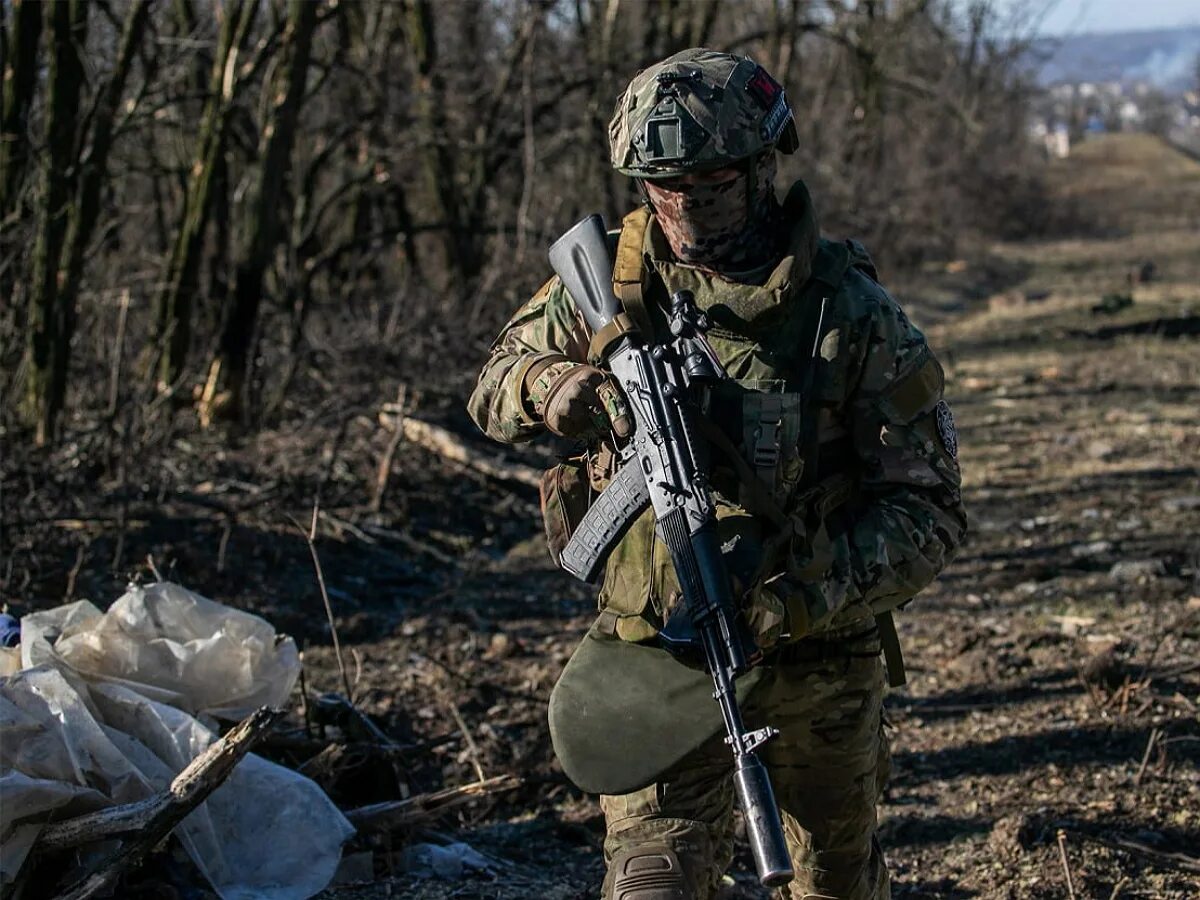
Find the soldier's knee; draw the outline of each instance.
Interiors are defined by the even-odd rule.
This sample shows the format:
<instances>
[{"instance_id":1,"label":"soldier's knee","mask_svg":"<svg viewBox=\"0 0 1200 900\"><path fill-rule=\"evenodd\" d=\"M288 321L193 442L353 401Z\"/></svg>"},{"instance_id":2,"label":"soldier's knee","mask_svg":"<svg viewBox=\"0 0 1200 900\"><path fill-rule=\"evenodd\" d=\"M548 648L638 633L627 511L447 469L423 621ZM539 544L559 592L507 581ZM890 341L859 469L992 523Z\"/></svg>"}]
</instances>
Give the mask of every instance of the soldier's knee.
<instances>
[{"instance_id":1,"label":"soldier's knee","mask_svg":"<svg viewBox=\"0 0 1200 900\"><path fill-rule=\"evenodd\" d=\"M615 854L610 865L611 890L606 893L607 900L689 900L693 896L689 891L682 863L674 850L664 844L648 844L623 850Z\"/></svg>"},{"instance_id":2,"label":"soldier's knee","mask_svg":"<svg viewBox=\"0 0 1200 900\"><path fill-rule=\"evenodd\" d=\"M732 843L731 821L728 830L703 821L664 817L648 819L610 830L606 843L606 857L609 861L604 893L605 900L705 900L713 895L715 885L728 862Z\"/></svg>"}]
</instances>

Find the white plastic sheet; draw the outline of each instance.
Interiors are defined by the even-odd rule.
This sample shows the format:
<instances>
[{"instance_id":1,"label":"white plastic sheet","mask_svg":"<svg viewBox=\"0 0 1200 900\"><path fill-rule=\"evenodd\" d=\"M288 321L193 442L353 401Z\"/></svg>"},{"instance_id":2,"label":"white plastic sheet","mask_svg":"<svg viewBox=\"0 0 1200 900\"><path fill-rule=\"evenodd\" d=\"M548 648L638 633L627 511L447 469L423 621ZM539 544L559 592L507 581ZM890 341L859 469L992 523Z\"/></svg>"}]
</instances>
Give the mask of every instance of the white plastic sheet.
<instances>
[{"instance_id":1,"label":"white plastic sheet","mask_svg":"<svg viewBox=\"0 0 1200 900\"><path fill-rule=\"evenodd\" d=\"M217 604L170 583L132 589L103 614L84 601L22 619L22 672L0 680L0 877L12 879L44 822L139 799L164 788L187 763L217 738L195 715L240 718L262 704L283 705L300 670L295 646L259 618ZM224 900L305 898L324 888L336 870L342 845L354 829L313 781L251 754L175 832L192 858Z\"/></svg>"},{"instance_id":2,"label":"white plastic sheet","mask_svg":"<svg viewBox=\"0 0 1200 900\"><path fill-rule=\"evenodd\" d=\"M86 600L22 618L22 663L27 667L48 661L64 664L92 681L106 680L124 683L138 692L196 715L239 720L263 705L285 705L301 669L293 640L277 635L269 623L256 616L219 604L172 583L162 582L146 587L132 587L103 614Z\"/></svg>"}]
</instances>

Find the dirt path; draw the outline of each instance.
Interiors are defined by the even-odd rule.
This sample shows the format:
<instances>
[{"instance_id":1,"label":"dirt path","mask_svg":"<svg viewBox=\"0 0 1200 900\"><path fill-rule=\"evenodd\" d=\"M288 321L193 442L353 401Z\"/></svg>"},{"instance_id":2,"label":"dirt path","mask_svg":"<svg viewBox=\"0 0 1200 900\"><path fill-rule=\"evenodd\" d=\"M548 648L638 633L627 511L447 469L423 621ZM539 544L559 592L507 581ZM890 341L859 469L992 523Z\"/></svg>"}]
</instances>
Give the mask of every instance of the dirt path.
<instances>
[{"instance_id":1,"label":"dirt path","mask_svg":"<svg viewBox=\"0 0 1200 900\"><path fill-rule=\"evenodd\" d=\"M903 621L907 646L917 673L888 703L895 726L895 770L882 825L900 897L1067 897L1064 850L1076 897L1200 897L1200 718L1200 357L1195 337L1200 319L1200 230L1174 227L1124 237L995 248L1030 274L992 307L930 330L932 343L953 353L951 382L974 532L957 561ZM1111 315L1091 312L1104 293L1122 290L1125 273L1153 259L1157 280L1133 288L1134 306ZM1176 186L1190 190L1193 211L1200 209L1200 166ZM1046 298L1011 305L1011 294L1038 296ZM1100 165L1099 177L1113 179L1112 166Z\"/></svg>"}]
</instances>

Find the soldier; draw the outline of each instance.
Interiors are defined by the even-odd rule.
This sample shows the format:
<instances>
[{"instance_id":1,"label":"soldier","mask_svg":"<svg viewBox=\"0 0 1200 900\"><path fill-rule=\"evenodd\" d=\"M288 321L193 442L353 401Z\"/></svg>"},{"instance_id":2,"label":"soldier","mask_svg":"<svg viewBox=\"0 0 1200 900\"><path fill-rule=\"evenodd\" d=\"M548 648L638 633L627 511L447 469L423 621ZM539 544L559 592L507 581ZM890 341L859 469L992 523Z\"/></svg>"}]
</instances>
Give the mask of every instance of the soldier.
<instances>
[{"instance_id":1,"label":"soldier","mask_svg":"<svg viewBox=\"0 0 1200 900\"><path fill-rule=\"evenodd\" d=\"M860 244L822 239L806 186L797 181L780 203L774 189L775 154L797 150L797 131L782 88L750 58L693 48L638 73L618 101L610 129L612 165L636 180L645 204L625 218L616 239L614 289L644 333L665 333L664 306L672 292L689 289L713 322L708 337L731 378L709 389L705 416L740 458L717 459L711 476L726 561L764 658L744 709L748 725L768 721L782 732L761 751L774 785L796 874L786 891L793 898L857 900L890 896L885 862L875 836L876 807L890 764L882 710L885 654L893 684L902 680L890 611L930 584L965 534L954 423L943 397L943 372L919 332L878 282L870 259ZM548 431L587 447L584 490L603 488L631 420L618 386L588 359L589 331L556 277L515 314L495 343L468 405L473 418L488 435L503 442L528 441ZM709 733L642 788L601 797L607 825L605 897L632 900L713 897L733 854L731 758L720 733ZM679 597L674 572L648 509L614 548L607 563L594 632L649 646ZM644 748L674 741L675 729L657 725L654 677L644 681L627 703L644 713ZM590 690L607 691L631 674L599 671ZM781 513L790 524L782 541L777 521ZM648 754L629 746L630 765Z\"/></svg>"}]
</instances>

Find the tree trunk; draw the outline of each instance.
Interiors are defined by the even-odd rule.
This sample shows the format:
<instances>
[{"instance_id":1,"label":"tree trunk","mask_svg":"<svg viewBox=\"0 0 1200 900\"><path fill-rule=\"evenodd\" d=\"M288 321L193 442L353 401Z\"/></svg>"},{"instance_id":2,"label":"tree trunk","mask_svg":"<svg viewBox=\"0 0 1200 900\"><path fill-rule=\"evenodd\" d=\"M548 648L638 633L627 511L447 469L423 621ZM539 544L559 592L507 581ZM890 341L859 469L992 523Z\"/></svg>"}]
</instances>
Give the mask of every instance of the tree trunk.
<instances>
[{"instance_id":1,"label":"tree trunk","mask_svg":"<svg viewBox=\"0 0 1200 900\"><path fill-rule=\"evenodd\" d=\"M436 39L433 8L430 0L409 0L405 33L415 68L413 88L416 100L416 119L421 132L422 161L433 210L442 238L445 269L454 288L463 291L469 279L480 272L481 262L474 236L466 233L462 213L464 207L455 160L450 150L444 113L444 87L436 69Z\"/></svg>"},{"instance_id":2,"label":"tree trunk","mask_svg":"<svg viewBox=\"0 0 1200 900\"><path fill-rule=\"evenodd\" d=\"M101 190L107 174L107 161L112 142L116 113L135 54L140 46L152 0L135 0L128 12L122 31L117 58L112 72L101 90L100 100L92 116L90 151L80 161L76 202L71 208L66 243L66 265L59 277L58 304L61 312L62 332L60 336L64 355L68 357L75 324L77 301L84 265L85 252L90 242L99 213ZM62 365L64 376L68 361L64 359ZM65 381L59 388L65 394ZM60 405L63 398L61 393L57 398Z\"/></svg>"},{"instance_id":3,"label":"tree trunk","mask_svg":"<svg viewBox=\"0 0 1200 900\"><path fill-rule=\"evenodd\" d=\"M27 119L37 84L37 56L43 18L43 4L29 0L13 0L4 57L2 104L0 108L0 218L4 218L15 208L28 159Z\"/></svg>"},{"instance_id":4,"label":"tree trunk","mask_svg":"<svg viewBox=\"0 0 1200 900\"><path fill-rule=\"evenodd\" d=\"M224 17L209 85L209 95L202 118L195 157L190 173L183 212L157 304L158 339L165 344L160 373L160 390L171 391L183 372L191 337L192 307L218 161L224 150L229 118L237 88L236 68L238 55L246 40L258 5L254 0L232 0L223 8Z\"/></svg>"},{"instance_id":5,"label":"tree trunk","mask_svg":"<svg viewBox=\"0 0 1200 900\"><path fill-rule=\"evenodd\" d=\"M0 36L0 75L3 81L0 97L0 264L0 287L0 297L15 300L18 287L15 260L22 240L16 227L21 217L5 222L19 204L29 159L28 113L37 87L38 49L43 23L43 5L32 0L13 0L12 5L4 4L4 29ZM22 330L25 314L24 303L17 302L6 312L4 325L13 327L17 334Z\"/></svg>"},{"instance_id":6,"label":"tree trunk","mask_svg":"<svg viewBox=\"0 0 1200 900\"><path fill-rule=\"evenodd\" d=\"M27 355L29 374L26 412L36 431L36 442L41 446L54 439L65 394L70 334L69 316L60 303L58 273L71 204L72 172L74 168L80 94L85 77L79 52L85 45L88 3L84 0L57 3L50 9L52 51L47 79L47 108L40 205L34 250Z\"/></svg>"},{"instance_id":7,"label":"tree trunk","mask_svg":"<svg viewBox=\"0 0 1200 900\"><path fill-rule=\"evenodd\" d=\"M280 208L285 180L289 171L299 113L304 97L313 34L320 6L310 0L290 0L289 21L282 41L290 57L276 79L264 86L271 96L271 105L262 129L259 164L260 168L248 193L246 215L239 242L232 307L223 325L218 352L211 364L209 382L224 383L224 391L217 394L227 401L229 416L240 417L243 411L254 335L265 275L272 262L278 244ZM200 409L202 423L211 421L215 396L206 390L211 402Z\"/></svg>"}]
</instances>

